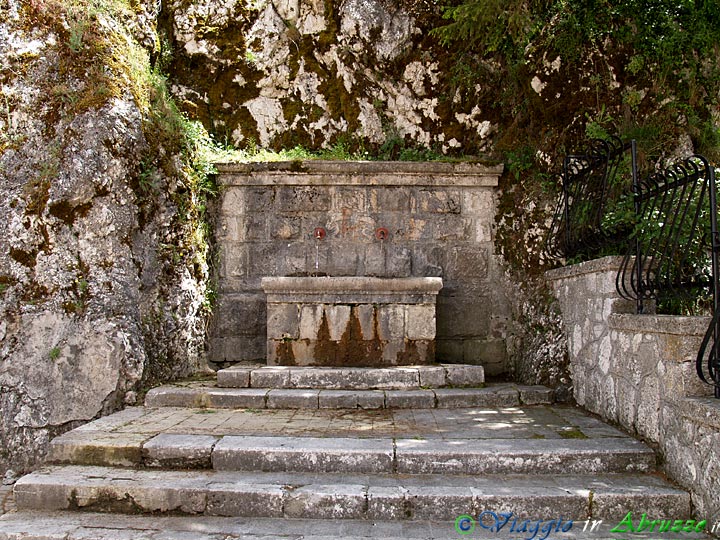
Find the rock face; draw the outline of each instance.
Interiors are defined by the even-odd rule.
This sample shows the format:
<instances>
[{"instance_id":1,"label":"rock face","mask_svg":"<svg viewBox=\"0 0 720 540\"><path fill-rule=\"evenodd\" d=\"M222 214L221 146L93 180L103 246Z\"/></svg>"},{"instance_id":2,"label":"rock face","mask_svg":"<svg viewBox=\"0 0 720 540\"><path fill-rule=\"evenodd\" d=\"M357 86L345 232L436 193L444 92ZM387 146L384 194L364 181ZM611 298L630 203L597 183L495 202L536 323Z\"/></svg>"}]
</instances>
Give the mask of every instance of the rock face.
<instances>
[{"instance_id":1,"label":"rock face","mask_svg":"<svg viewBox=\"0 0 720 540\"><path fill-rule=\"evenodd\" d=\"M135 70L149 69L138 44L154 36L153 13L145 11L115 13L99 11L84 19L56 1L28 2L8 1L0 9L0 58L3 112L0 122L0 303L0 474L12 475L30 468L43 457L49 438L75 425L134 402L142 380L188 374L203 366L203 312L205 268L190 261L197 248L186 243L195 224L179 211L183 181L183 159L176 148L148 139L149 113L134 85L132 71L121 62L128 49L137 53ZM159 169L149 156L167 154L166 169Z\"/></svg>"},{"instance_id":2,"label":"rock face","mask_svg":"<svg viewBox=\"0 0 720 540\"><path fill-rule=\"evenodd\" d=\"M173 90L188 111L198 115L212 132L241 148L251 143L276 147L298 145L320 147L351 136L373 146L408 137L414 144L433 146L445 152L457 149L475 151L489 148L495 128L492 111L483 111L474 103L465 103L450 83L449 56L426 34L440 19L439 6L417 7L428 2L393 2L386 0L260 0L250 3L201 0L189 4L186 0L173 0L165 3L166 29L176 53L171 67Z\"/></svg>"}]
</instances>

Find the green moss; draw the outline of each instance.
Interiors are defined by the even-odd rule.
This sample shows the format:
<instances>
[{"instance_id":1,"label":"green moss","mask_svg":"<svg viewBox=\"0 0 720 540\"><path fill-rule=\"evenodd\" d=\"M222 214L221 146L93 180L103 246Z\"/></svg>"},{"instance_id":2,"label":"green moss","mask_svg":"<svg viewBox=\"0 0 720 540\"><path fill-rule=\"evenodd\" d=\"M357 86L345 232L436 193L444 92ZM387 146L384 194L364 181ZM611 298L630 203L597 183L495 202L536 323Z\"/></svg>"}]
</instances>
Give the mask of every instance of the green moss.
<instances>
[{"instance_id":1,"label":"green moss","mask_svg":"<svg viewBox=\"0 0 720 540\"><path fill-rule=\"evenodd\" d=\"M357 128L360 109L356 96L349 94L346 89L342 79L338 77L336 71L334 71L321 81L318 90L325 98L327 103L327 111L334 120L345 119L349 124L348 130L352 133L353 127Z\"/></svg>"},{"instance_id":2,"label":"green moss","mask_svg":"<svg viewBox=\"0 0 720 540\"><path fill-rule=\"evenodd\" d=\"M579 428L574 427L572 428L566 428L559 431L559 435L564 439L588 439L589 437L582 432Z\"/></svg>"},{"instance_id":3,"label":"green moss","mask_svg":"<svg viewBox=\"0 0 720 540\"><path fill-rule=\"evenodd\" d=\"M78 218L84 218L93 206L90 202L72 206L68 201L62 200L50 205L49 212L51 215L62 221L68 226L72 226Z\"/></svg>"},{"instance_id":4,"label":"green moss","mask_svg":"<svg viewBox=\"0 0 720 540\"><path fill-rule=\"evenodd\" d=\"M31 268L35 267L37 255L37 251L29 251L13 247L11 247L9 253L10 257L17 262L26 267Z\"/></svg>"}]
</instances>

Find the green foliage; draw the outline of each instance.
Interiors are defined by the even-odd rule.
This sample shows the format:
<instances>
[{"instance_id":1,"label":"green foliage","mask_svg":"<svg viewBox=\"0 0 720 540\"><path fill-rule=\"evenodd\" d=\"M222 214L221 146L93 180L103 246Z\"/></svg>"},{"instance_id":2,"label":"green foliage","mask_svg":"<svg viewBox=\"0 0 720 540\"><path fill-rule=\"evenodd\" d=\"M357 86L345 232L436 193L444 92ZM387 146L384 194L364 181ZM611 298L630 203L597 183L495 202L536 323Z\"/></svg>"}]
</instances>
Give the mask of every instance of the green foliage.
<instances>
[{"instance_id":1,"label":"green foliage","mask_svg":"<svg viewBox=\"0 0 720 540\"><path fill-rule=\"evenodd\" d=\"M407 139L396 134L389 134L372 159L388 161L435 161L445 159L442 154L431 149L409 142Z\"/></svg>"},{"instance_id":2,"label":"green foliage","mask_svg":"<svg viewBox=\"0 0 720 540\"><path fill-rule=\"evenodd\" d=\"M320 150L316 155L318 159L333 160L359 160L363 157L361 152L355 152L351 150L351 143L345 140L339 140L334 144L325 149Z\"/></svg>"},{"instance_id":3,"label":"green foliage","mask_svg":"<svg viewBox=\"0 0 720 540\"><path fill-rule=\"evenodd\" d=\"M594 107L581 102L573 106L575 114L586 115L589 123L587 136L596 137L631 130L634 124L646 125L648 110L655 110L654 124L664 132L657 139L664 141L676 137L678 112L697 118L689 131L695 145L710 155L718 155L718 119L713 111L720 89L720 4L715 0L621 0L615 3L604 0L512 0L505 2L494 0L463 0L444 9L444 17L449 23L432 31L442 44L454 47L454 77L466 87L482 80L480 71L468 69L467 57L472 54L501 62L506 72L506 87L513 90L501 95L501 108L512 111L516 123L522 123L518 116L542 114L523 94L530 81L524 80L526 67L543 59L559 57L568 73L580 74L578 81L595 92ZM575 140L562 141L576 147L581 146L575 131ZM621 90L615 94L612 90L619 82ZM617 65L625 57L624 65Z\"/></svg>"},{"instance_id":4,"label":"green foliage","mask_svg":"<svg viewBox=\"0 0 720 540\"><path fill-rule=\"evenodd\" d=\"M70 28L70 34L69 38L68 43L69 48L75 53L80 52L83 46L83 40L87 25L86 21L83 20L79 21L75 21L73 25Z\"/></svg>"},{"instance_id":5,"label":"green foliage","mask_svg":"<svg viewBox=\"0 0 720 540\"><path fill-rule=\"evenodd\" d=\"M241 163L252 162L299 161L316 158L315 154L301 146L297 146L279 151L273 151L259 147L254 140L249 140L245 148L237 150L232 148L219 148L215 156L216 162L239 162Z\"/></svg>"},{"instance_id":6,"label":"green foliage","mask_svg":"<svg viewBox=\"0 0 720 540\"><path fill-rule=\"evenodd\" d=\"M245 149L240 150L215 148L212 158L214 162L265 162L288 161L319 160L358 161L369 160L404 161L427 161L446 160L447 158L438 152L409 142L405 139L397 136L390 136L381 146L373 150L366 149L362 141L352 143L345 140L341 140L326 148L316 151L309 150L301 146L275 151L259 148L254 141L249 141Z\"/></svg>"},{"instance_id":7,"label":"green foliage","mask_svg":"<svg viewBox=\"0 0 720 540\"><path fill-rule=\"evenodd\" d=\"M465 48L479 48L481 52L501 51L511 53L524 46L534 25L532 10L533 4L541 4L545 2L528 2L521 0L467 0L459 5L445 8L443 18L452 22L446 25L432 30L431 34L437 36L443 45L448 46L462 43Z\"/></svg>"},{"instance_id":8,"label":"green foliage","mask_svg":"<svg viewBox=\"0 0 720 540\"><path fill-rule=\"evenodd\" d=\"M512 174L516 181L520 181L522 176L535 167L535 152L533 148L527 145L525 145L517 149L507 151L505 159L509 174Z\"/></svg>"},{"instance_id":9,"label":"green foliage","mask_svg":"<svg viewBox=\"0 0 720 540\"><path fill-rule=\"evenodd\" d=\"M49 358L52 360L56 360L60 357L61 353L61 349L57 346L52 348L49 352Z\"/></svg>"},{"instance_id":10,"label":"green foliage","mask_svg":"<svg viewBox=\"0 0 720 540\"><path fill-rule=\"evenodd\" d=\"M705 156L710 160L714 162L720 162L720 128L718 119L709 118L703 119L692 112L688 116L688 126L697 153Z\"/></svg>"}]
</instances>

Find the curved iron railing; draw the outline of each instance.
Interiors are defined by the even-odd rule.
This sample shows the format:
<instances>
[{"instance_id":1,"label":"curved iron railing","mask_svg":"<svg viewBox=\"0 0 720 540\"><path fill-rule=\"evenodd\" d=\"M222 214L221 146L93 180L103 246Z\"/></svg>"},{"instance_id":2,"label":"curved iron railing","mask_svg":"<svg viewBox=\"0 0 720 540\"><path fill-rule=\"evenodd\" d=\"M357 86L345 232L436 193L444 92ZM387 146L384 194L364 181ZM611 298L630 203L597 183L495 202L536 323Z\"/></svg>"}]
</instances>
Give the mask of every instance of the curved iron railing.
<instances>
[{"instance_id":1,"label":"curved iron railing","mask_svg":"<svg viewBox=\"0 0 720 540\"><path fill-rule=\"evenodd\" d=\"M717 201L714 169L703 156L693 156L640 180L637 168L637 152L635 140L625 143L616 137L609 140L592 140L585 154L566 156L563 165L563 190L555 211L545 245L546 254L558 258L593 258L604 249L616 250L624 244L626 252L616 279L616 288L621 297L636 302L636 313L643 313L647 302L651 300L661 303L694 299L704 295L712 298L712 321L705 335L696 359L696 371L701 380L715 386L715 396L720 398L720 241L717 222ZM629 172L623 168L628 150L631 160ZM613 223L625 223L625 229L612 228Z\"/></svg>"},{"instance_id":2,"label":"curved iron railing","mask_svg":"<svg viewBox=\"0 0 720 540\"><path fill-rule=\"evenodd\" d=\"M626 151L630 149L630 144L623 143L621 139L614 137L609 140L591 140L585 154L569 155L564 159L562 176L563 186L562 195L556 208L545 245L546 253L554 257L572 258L579 256L590 258L596 255L598 250L613 242L612 234L604 227L603 222L608 202L615 200L629 188L630 181L617 173Z\"/></svg>"},{"instance_id":3,"label":"curved iron railing","mask_svg":"<svg viewBox=\"0 0 720 540\"><path fill-rule=\"evenodd\" d=\"M720 398L720 372L718 361L720 342L719 267L720 239L718 235L716 190L714 169L702 156L694 156L679 162L640 181L634 171L633 178L634 204L637 220L633 234L634 244L626 253L616 279L616 288L622 297L636 302L637 313L643 313L645 302L650 299L661 301L695 298L704 292L712 297L712 322L703 340L696 362L697 373L704 382L715 385L715 395Z\"/></svg>"},{"instance_id":4,"label":"curved iron railing","mask_svg":"<svg viewBox=\"0 0 720 540\"><path fill-rule=\"evenodd\" d=\"M696 371L700 379L704 382L715 386L715 397L720 399L720 355L718 350L720 341L718 339L720 328L720 311L715 310L711 323L706 332L696 359Z\"/></svg>"}]
</instances>

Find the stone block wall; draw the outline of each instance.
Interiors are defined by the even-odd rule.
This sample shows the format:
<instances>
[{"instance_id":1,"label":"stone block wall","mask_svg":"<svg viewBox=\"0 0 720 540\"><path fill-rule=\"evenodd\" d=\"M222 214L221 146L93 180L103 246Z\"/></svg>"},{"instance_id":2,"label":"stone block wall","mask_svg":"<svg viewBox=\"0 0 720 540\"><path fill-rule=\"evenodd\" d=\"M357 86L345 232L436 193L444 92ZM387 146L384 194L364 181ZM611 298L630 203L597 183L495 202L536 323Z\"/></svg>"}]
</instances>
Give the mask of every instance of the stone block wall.
<instances>
[{"instance_id":1,"label":"stone block wall","mask_svg":"<svg viewBox=\"0 0 720 540\"><path fill-rule=\"evenodd\" d=\"M669 476L691 492L697 517L715 523L720 520L720 457L716 451L720 446L720 400L711 398L712 388L702 383L695 373L695 358L709 321L708 317L685 317L661 315L634 315L634 306L619 297L615 289L615 279L622 260L618 257L609 257L551 271L546 275L560 303L567 335L574 395L579 405L639 436L659 449L665 469Z\"/></svg>"},{"instance_id":2,"label":"stone block wall","mask_svg":"<svg viewBox=\"0 0 720 540\"><path fill-rule=\"evenodd\" d=\"M265 296L260 287L261 277L314 275L386 277L443 277L443 287L437 299L436 359L446 362L483 363L490 374L505 371L506 349L506 329L510 310L501 283L501 272L493 251L493 228L496 206L496 186L503 167L466 163L354 162L309 161L259 164L219 164L219 181L223 189L216 228L219 251L219 303L210 333L210 360L220 363L251 359L264 361L266 355ZM380 228L387 229L388 237L380 241L375 233ZM313 234L321 226L327 235L319 241Z\"/></svg>"}]
</instances>

